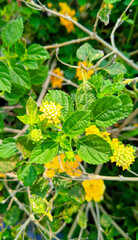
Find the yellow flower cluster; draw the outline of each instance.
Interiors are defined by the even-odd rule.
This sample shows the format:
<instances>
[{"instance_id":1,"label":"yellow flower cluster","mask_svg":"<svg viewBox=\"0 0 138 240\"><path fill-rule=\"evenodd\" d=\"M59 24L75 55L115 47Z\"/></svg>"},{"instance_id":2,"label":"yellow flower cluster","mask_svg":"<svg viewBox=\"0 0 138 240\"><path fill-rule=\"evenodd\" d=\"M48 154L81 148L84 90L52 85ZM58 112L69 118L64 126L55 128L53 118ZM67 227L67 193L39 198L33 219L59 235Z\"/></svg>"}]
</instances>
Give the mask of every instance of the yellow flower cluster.
<instances>
[{"instance_id":1,"label":"yellow flower cluster","mask_svg":"<svg viewBox=\"0 0 138 240\"><path fill-rule=\"evenodd\" d=\"M41 129L33 129L31 133L30 134L30 139L35 142L37 142L41 140L43 138Z\"/></svg>"},{"instance_id":2,"label":"yellow flower cluster","mask_svg":"<svg viewBox=\"0 0 138 240\"><path fill-rule=\"evenodd\" d=\"M62 2L60 3L59 4L59 5L61 9L61 11L59 13L66 16L70 16L73 20L77 21L77 19L78 18L74 17L75 13L75 10L73 10L66 4L68 3L64 3ZM72 32L74 29L74 24L70 21L61 17L60 16L60 21L61 25L65 26L65 29L66 27L68 33Z\"/></svg>"},{"instance_id":3,"label":"yellow flower cluster","mask_svg":"<svg viewBox=\"0 0 138 240\"><path fill-rule=\"evenodd\" d=\"M104 181L100 179L93 179L89 180L84 180L82 183L84 189L86 194L85 197L85 198L87 201L91 201L93 200L97 202L101 201L103 199L103 195L105 191L105 188Z\"/></svg>"},{"instance_id":4,"label":"yellow flower cluster","mask_svg":"<svg viewBox=\"0 0 138 240\"><path fill-rule=\"evenodd\" d=\"M113 8L113 4L104 3L104 1L101 7L102 8L104 8L108 6L110 10Z\"/></svg>"},{"instance_id":5,"label":"yellow flower cluster","mask_svg":"<svg viewBox=\"0 0 138 240\"><path fill-rule=\"evenodd\" d=\"M86 75L86 70L82 68L83 69L77 68L76 73L76 77L79 78L77 79L82 81L83 79L82 74L85 75ZM90 77L94 74L94 70L92 69L88 71L87 72L87 80L91 78ZM87 63L84 61L82 62L78 62L78 66L81 66L82 63L85 67L87 67ZM89 67L93 65L91 63L91 65Z\"/></svg>"},{"instance_id":6,"label":"yellow flower cluster","mask_svg":"<svg viewBox=\"0 0 138 240\"><path fill-rule=\"evenodd\" d=\"M123 170L128 169L131 163L132 164L135 160L134 151L135 153L135 151L132 146L126 146L126 147L116 138L112 139L112 142L111 139L109 137L110 133L106 132L100 132L100 130L95 126L97 125L91 125L91 126L85 129L86 135L93 134L95 134L100 136L104 138L110 145L114 152L113 151L113 156L110 157L112 163L115 162L116 162L116 165L120 167L121 165L123 169Z\"/></svg>"},{"instance_id":7,"label":"yellow flower cluster","mask_svg":"<svg viewBox=\"0 0 138 240\"><path fill-rule=\"evenodd\" d=\"M95 126L97 125L91 125L91 126L85 129L86 135L93 134L94 134L98 135L102 137L108 141L108 136L111 134L106 131L104 132L100 132L100 130Z\"/></svg>"},{"instance_id":8,"label":"yellow flower cluster","mask_svg":"<svg viewBox=\"0 0 138 240\"><path fill-rule=\"evenodd\" d=\"M41 105L39 111L44 113L43 114L38 116L40 119L40 121L44 121L42 120L47 119L47 123L50 124L54 124L52 123L56 124L60 123L59 117L61 116L61 112L62 106L58 103L59 104L55 104L55 103L50 101L50 103L47 101L43 102L42 103L42 107Z\"/></svg>"},{"instance_id":9,"label":"yellow flower cluster","mask_svg":"<svg viewBox=\"0 0 138 240\"><path fill-rule=\"evenodd\" d=\"M53 160L45 164L45 168L46 168L44 173L43 176L46 177L51 177L51 178L57 173L61 173L66 172L68 175L73 176L80 176L81 174L81 170L78 169L79 165L79 161L80 162L82 161L80 157L77 155L76 154L74 163L73 161L68 161L64 162L65 154L61 154L59 157L57 156L53 158Z\"/></svg>"},{"instance_id":10,"label":"yellow flower cluster","mask_svg":"<svg viewBox=\"0 0 138 240\"><path fill-rule=\"evenodd\" d=\"M60 78L55 76L51 76L51 80L50 78L53 89L54 88L59 87L57 88L62 88L62 85L63 79ZM58 68L54 69L53 73L61 77L65 77L63 75L63 71L61 70L59 69L61 68Z\"/></svg>"},{"instance_id":11,"label":"yellow flower cluster","mask_svg":"<svg viewBox=\"0 0 138 240\"><path fill-rule=\"evenodd\" d=\"M131 164L135 161L135 157L134 155L135 151L132 146L124 146L124 144L123 144L119 141L117 140L119 139L114 138L112 141L113 146L114 150L113 156L109 157L111 158L111 162L116 162L116 165L123 168L123 170L128 169L130 165Z\"/></svg>"}]
</instances>

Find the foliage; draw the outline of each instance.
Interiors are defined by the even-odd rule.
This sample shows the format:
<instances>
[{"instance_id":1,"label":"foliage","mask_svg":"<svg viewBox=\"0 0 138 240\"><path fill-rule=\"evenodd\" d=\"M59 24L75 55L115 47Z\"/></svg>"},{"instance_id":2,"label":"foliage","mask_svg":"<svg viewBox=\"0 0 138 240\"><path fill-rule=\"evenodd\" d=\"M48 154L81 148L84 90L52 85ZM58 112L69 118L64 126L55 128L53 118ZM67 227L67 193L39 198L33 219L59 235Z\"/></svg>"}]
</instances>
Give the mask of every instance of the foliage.
<instances>
[{"instance_id":1,"label":"foliage","mask_svg":"<svg viewBox=\"0 0 138 240\"><path fill-rule=\"evenodd\" d=\"M94 239L136 239L138 234L137 221L136 183L137 179L136 151L135 147L137 131L136 116L137 80L135 76L137 67L135 63L135 36L134 31L137 12L134 8L136 2L132 2L133 15L124 10L130 1L106 0L102 2L85 0L71 1L41 1L9 1L2 0L0 10L0 35L1 39L0 54L0 97L1 101L0 116L0 210L2 221L0 227L0 238L9 240L16 239L35 239L38 235L43 239ZM111 45L107 42L111 36ZM119 184L114 180L121 181Z\"/></svg>"}]
</instances>

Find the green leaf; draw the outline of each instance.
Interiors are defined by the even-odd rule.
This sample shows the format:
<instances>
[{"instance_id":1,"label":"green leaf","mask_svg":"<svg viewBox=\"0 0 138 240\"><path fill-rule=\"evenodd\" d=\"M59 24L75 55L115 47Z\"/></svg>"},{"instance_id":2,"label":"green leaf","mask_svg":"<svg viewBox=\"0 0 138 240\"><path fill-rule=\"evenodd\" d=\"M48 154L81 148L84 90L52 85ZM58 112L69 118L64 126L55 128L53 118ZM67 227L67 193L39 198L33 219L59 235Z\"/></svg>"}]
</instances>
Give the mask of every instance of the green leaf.
<instances>
[{"instance_id":1,"label":"green leaf","mask_svg":"<svg viewBox=\"0 0 138 240\"><path fill-rule=\"evenodd\" d=\"M87 0L78 0L78 3L82 6L84 6L87 2Z\"/></svg>"},{"instance_id":2,"label":"green leaf","mask_svg":"<svg viewBox=\"0 0 138 240\"><path fill-rule=\"evenodd\" d=\"M111 4L116 2L120 2L122 0L105 0L105 3L107 3Z\"/></svg>"},{"instance_id":3,"label":"green leaf","mask_svg":"<svg viewBox=\"0 0 138 240\"><path fill-rule=\"evenodd\" d=\"M35 182L31 187L31 194L34 194L39 196L43 198L44 198L46 194L49 189L49 184L48 180L47 180L43 178L39 178L38 181Z\"/></svg>"},{"instance_id":4,"label":"green leaf","mask_svg":"<svg viewBox=\"0 0 138 240\"><path fill-rule=\"evenodd\" d=\"M102 87L101 87L100 91L97 95L98 98L101 98L108 94L111 94L112 92L112 86L113 88L112 84L113 85L111 81L109 80L105 80Z\"/></svg>"},{"instance_id":5,"label":"green leaf","mask_svg":"<svg viewBox=\"0 0 138 240\"><path fill-rule=\"evenodd\" d=\"M87 219L86 212L82 211L79 213L79 216L78 223L81 228L86 228L87 226Z\"/></svg>"},{"instance_id":6,"label":"green leaf","mask_svg":"<svg viewBox=\"0 0 138 240\"><path fill-rule=\"evenodd\" d=\"M122 104L120 99L116 96L106 96L97 100L93 103L92 103L90 107L91 111L91 115L92 121L94 121L97 125L105 127L108 127L112 125L118 121L120 118L121 120L121 113L120 109L122 108Z\"/></svg>"},{"instance_id":7,"label":"green leaf","mask_svg":"<svg viewBox=\"0 0 138 240\"><path fill-rule=\"evenodd\" d=\"M46 203L45 203L43 198L39 196L35 195L32 195L30 199L31 207L34 212L39 214L43 214L45 212L46 208Z\"/></svg>"},{"instance_id":8,"label":"green leaf","mask_svg":"<svg viewBox=\"0 0 138 240\"><path fill-rule=\"evenodd\" d=\"M86 43L84 44L78 49L76 54L77 54L78 59L85 61L87 61L91 62L100 58L103 57L104 54L103 51L99 50L95 50L89 43Z\"/></svg>"},{"instance_id":9,"label":"green leaf","mask_svg":"<svg viewBox=\"0 0 138 240\"><path fill-rule=\"evenodd\" d=\"M106 140L99 136L94 134L89 134L91 135L88 135L78 139L77 146L77 150L78 154L82 160L83 160L88 163L93 164L97 164L95 165L102 164L109 161L111 159L109 158L112 154L112 151L110 146L108 142Z\"/></svg>"},{"instance_id":10,"label":"green leaf","mask_svg":"<svg viewBox=\"0 0 138 240\"><path fill-rule=\"evenodd\" d=\"M105 25L108 25L109 21L109 17L111 12L111 10L108 5L105 5L104 7L99 10L98 15L99 19L103 22L104 22Z\"/></svg>"},{"instance_id":11,"label":"green leaf","mask_svg":"<svg viewBox=\"0 0 138 240\"><path fill-rule=\"evenodd\" d=\"M72 151L71 143L69 142L70 141L65 138L62 138L60 142L60 145L62 149L65 149L69 151Z\"/></svg>"},{"instance_id":12,"label":"green leaf","mask_svg":"<svg viewBox=\"0 0 138 240\"><path fill-rule=\"evenodd\" d=\"M37 164L35 165L34 166L37 172L37 175L39 175L44 172L45 169L44 166L45 165Z\"/></svg>"},{"instance_id":13,"label":"green leaf","mask_svg":"<svg viewBox=\"0 0 138 240\"><path fill-rule=\"evenodd\" d=\"M7 226L13 225L12 226L18 221L20 213L19 207L15 205L11 207L10 210L6 211L4 217L4 222L6 225Z\"/></svg>"},{"instance_id":14,"label":"green leaf","mask_svg":"<svg viewBox=\"0 0 138 240\"><path fill-rule=\"evenodd\" d=\"M42 83L46 80L48 73L48 66L44 65L46 66L40 66L40 68L35 70L29 70L31 81L32 84L34 85L38 85Z\"/></svg>"},{"instance_id":15,"label":"green leaf","mask_svg":"<svg viewBox=\"0 0 138 240\"><path fill-rule=\"evenodd\" d=\"M79 85L79 86L77 90L75 98L76 106L78 110L86 110L88 109L90 104L95 100L96 100L96 89L92 84L87 81L86 83L86 81Z\"/></svg>"},{"instance_id":16,"label":"green leaf","mask_svg":"<svg viewBox=\"0 0 138 240\"><path fill-rule=\"evenodd\" d=\"M35 117L37 113L37 108L38 110L37 106L36 102L35 102L31 96L30 96L27 102L26 107L26 112L28 116L29 114L30 118Z\"/></svg>"},{"instance_id":17,"label":"green leaf","mask_svg":"<svg viewBox=\"0 0 138 240\"><path fill-rule=\"evenodd\" d=\"M10 76L9 71L7 67L4 63L0 61L0 90L9 92L10 94L11 88L11 82L12 80Z\"/></svg>"},{"instance_id":18,"label":"green leaf","mask_svg":"<svg viewBox=\"0 0 138 240\"><path fill-rule=\"evenodd\" d=\"M111 222L112 220L110 216L108 214L104 213L104 215L103 213L100 219L100 222L103 227L108 228L111 226Z\"/></svg>"},{"instance_id":19,"label":"green leaf","mask_svg":"<svg viewBox=\"0 0 138 240\"><path fill-rule=\"evenodd\" d=\"M10 69L10 73L13 83L14 83L24 88L30 89L31 87L30 77L28 71L20 64L12 66L12 69Z\"/></svg>"},{"instance_id":20,"label":"green leaf","mask_svg":"<svg viewBox=\"0 0 138 240\"><path fill-rule=\"evenodd\" d=\"M16 154L17 154L17 150L15 140L12 138L8 138L4 140L0 146L0 157L3 158L9 158Z\"/></svg>"},{"instance_id":21,"label":"green leaf","mask_svg":"<svg viewBox=\"0 0 138 240\"><path fill-rule=\"evenodd\" d=\"M29 69L33 69L31 70L38 69L38 63L36 61L32 60L27 60L22 62L24 66L28 68Z\"/></svg>"},{"instance_id":22,"label":"green leaf","mask_svg":"<svg viewBox=\"0 0 138 240\"><path fill-rule=\"evenodd\" d=\"M89 82L95 87L97 92L99 92L103 84L103 76L99 73L94 75L87 81Z\"/></svg>"},{"instance_id":23,"label":"green leaf","mask_svg":"<svg viewBox=\"0 0 138 240\"><path fill-rule=\"evenodd\" d=\"M42 143L43 144L37 146L33 151L30 158L30 163L35 163L42 164L50 161L56 156L58 149L59 144L51 140L47 141L46 141Z\"/></svg>"},{"instance_id":24,"label":"green leaf","mask_svg":"<svg viewBox=\"0 0 138 240\"><path fill-rule=\"evenodd\" d=\"M58 90L49 90L48 94L46 94L45 101L48 100L46 101L51 101L57 103L59 103L63 108L61 109L62 115L64 119L71 114L74 110L74 105L73 101L70 96L66 93L62 91Z\"/></svg>"},{"instance_id":25,"label":"green leaf","mask_svg":"<svg viewBox=\"0 0 138 240\"><path fill-rule=\"evenodd\" d=\"M21 136L16 139L16 145L18 149L22 154L24 159L29 158L31 154L32 151L36 145L32 143L33 142L29 139L29 135L24 135L26 136Z\"/></svg>"},{"instance_id":26,"label":"green leaf","mask_svg":"<svg viewBox=\"0 0 138 240\"><path fill-rule=\"evenodd\" d=\"M0 115L0 133L3 129L4 127L4 123L1 113Z\"/></svg>"},{"instance_id":27,"label":"green leaf","mask_svg":"<svg viewBox=\"0 0 138 240\"><path fill-rule=\"evenodd\" d=\"M11 171L16 168L16 163L17 165L18 160L17 156L13 156L15 157L12 157L9 159L4 160L6 159L0 159L0 172L4 172L2 173L6 172Z\"/></svg>"},{"instance_id":28,"label":"green leaf","mask_svg":"<svg viewBox=\"0 0 138 240\"><path fill-rule=\"evenodd\" d=\"M63 125L63 128L62 129L67 136L73 137L79 135L83 133L86 127L90 120L90 111L76 111L67 118Z\"/></svg>"},{"instance_id":29,"label":"green leaf","mask_svg":"<svg viewBox=\"0 0 138 240\"><path fill-rule=\"evenodd\" d=\"M114 63L110 66L109 67L102 69L112 75L117 75L123 73L121 74L125 74L127 71L126 67L124 65L117 62L115 63Z\"/></svg>"},{"instance_id":30,"label":"green leaf","mask_svg":"<svg viewBox=\"0 0 138 240\"><path fill-rule=\"evenodd\" d=\"M17 176L19 180L23 181L25 187L26 186L31 186L33 183L37 178L37 172L34 166L29 164L24 164L26 165L23 165L19 168L17 172Z\"/></svg>"},{"instance_id":31,"label":"green leaf","mask_svg":"<svg viewBox=\"0 0 138 240\"><path fill-rule=\"evenodd\" d=\"M32 60L39 60L43 59L41 60L46 60L50 58L48 51L44 49L45 48L38 44L31 44L33 45L29 46L27 53L27 57Z\"/></svg>"},{"instance_id":32,"label":"green leaf","mask_svg":"<svg viewBox=\"0 0 138 240\"><path fill-rule=\"evenodd\" d=\"M77 186L73 187L69 190L68 195L69 198L76 203L76 202L82 204L85 200L85 196L84 198L85 194L84 191L80 186Z\"/></svg>"},{"instance_id":33,"label":"green leaf","mask_svg":"<svg viewBox=\"0 0 138 240\"><path fill-rule=\"evenodd\" d=\"M16 54L20 57L24 57L23 56L25 53L25 49L23 44L18 42L16 42L15 46L15 50Z\"/></svg>"},{"instance_id":34,"label":"green leaf","mask_svg":"<svg viewBox=\"0 0 138 240\"><path fill-rule=\"evenodd\" d=\"M24 95L25 91L25 89L15 84L11 86L11 92L10 93L6 92L4 94L5 100L10 101L16 100L20 98Z\"/></svg>"},{"instance_id":35,"label":"green leaf","mask_svg":"<svg viewBox=\"0 0 138 240\"><path fill-rule=\"evenodd\" d=\"M2 32L1 35L2 40L5 46L12 46L16 41L22 37L23 31L23 22L21 18L18 19L13 21L9 23L4 27Z\"/></svg>"},{"instance_id":36,"label":"green leaf","mask_svg":"<svg viewBox=\"0 0 138 240\"><path fill-rule=\"evenodd\" d=\"M119 99L120 99L122 103L121 118L122 119L123 119L129 116L130 112L131 113L133 109L133 103L131 99L128 94L121 94L120 96L119 94Z\"/></svg>"}]
</instances>

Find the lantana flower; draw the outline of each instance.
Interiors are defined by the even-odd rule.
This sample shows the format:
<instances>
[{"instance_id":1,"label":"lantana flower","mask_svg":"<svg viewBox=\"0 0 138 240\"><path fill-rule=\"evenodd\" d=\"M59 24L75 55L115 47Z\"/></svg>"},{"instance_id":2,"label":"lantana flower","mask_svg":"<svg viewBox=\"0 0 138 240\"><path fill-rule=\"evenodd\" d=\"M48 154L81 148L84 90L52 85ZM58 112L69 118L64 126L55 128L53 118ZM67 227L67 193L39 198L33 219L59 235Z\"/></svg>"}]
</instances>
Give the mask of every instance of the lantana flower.
<instances>
[{"instance_id":1,"label":"lantana flower","mask_svg":"<svg viewBox=\"0 0 138 240\"><path fill-rule=\"evenodd\" d=\"M59 87L57 88L62 88L62 85L63 79L55 76L51 76L51 80L50 78L53 89L54 88ZM59 67L55 69L54 69L53 73L61 77L65 77L63 76L63 72Z\"/></svg>"},{"instance_id":2,"label":"lantana flower","mask_svg":"<svg viewBox=\"0 0 138 240\"><path fill-rule=\"evenodd\" d=\"M38 142L43 138L41 129L33 129L30 134L30 139L34 142Z\"/></svg>"},{"instance_id":3,"label":"lantana flower","mask_svg":"<svg viewBox=\"0 0 138 240\"><path fill-rule=\"evenodd\" d=\"M82 68L83 69L77 68L76 72L76 76L78 79L79 80L83 80L82 76L82 72L84 76L86 74L86 70ZM87 79L88 81L93 74L94 74L94 70L92 69L88 71L87 72ZM82 63L85 67L87 67L87 63L85 61L81 62L82 61L78 62L78 64L76 65L81 66ZM93 65L91 63L91 65L89 67Z\"/></svg>"}]
</instances>

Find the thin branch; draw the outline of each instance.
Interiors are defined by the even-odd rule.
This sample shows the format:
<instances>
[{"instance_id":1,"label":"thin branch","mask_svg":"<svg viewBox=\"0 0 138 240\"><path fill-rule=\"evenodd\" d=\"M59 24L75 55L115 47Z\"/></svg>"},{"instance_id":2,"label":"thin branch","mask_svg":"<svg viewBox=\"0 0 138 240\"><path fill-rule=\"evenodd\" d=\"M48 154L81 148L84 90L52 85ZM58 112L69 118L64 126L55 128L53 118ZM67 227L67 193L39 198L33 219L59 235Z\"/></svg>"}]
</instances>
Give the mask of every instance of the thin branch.
<instances>
[{"instance_id":1,"label":"thin branch","mask_svg":"<svg viewBox=\"0 0 138 240\"><path fill-rule=\"evenodd\" d=\"M49 71L48 75L49 74L56 77L61 79L70 85L74 86L74 87L78 88L78 85L74 83L70 80L60 76L50 71Z\"/></svg>"},{"instance_id":2,"label":"thin branch","mask_svg":"<svg viewBox=\"0 0 138 240\"><path fill-rule=\"evenodd\" d=\"M56 57L60 63L61 63L66 66L77 69L77 68L80 69L81 67L80 66L76 66L68 64L59 59L58 55L59 51L59 48L57 48L56 51Z\"/></svg>"},{"instance_id":3,"label":"thin branch","mask_svg":"<svg viewBox=\"0 0 138 240\"><path fill-rule=\"evenodd\" d=\"M107 176L97 175L91 174L87 174L87 176L83 176L80 178L81 177L72 178L72 180L78 180L76 181L81 180L79 181L94 179L99 179L111 181L121 181L119 182L128 181L137 182L138 180L138 178L136 177L125 177L121 175L119 176Z\"/></svg>"}]
</instances>

